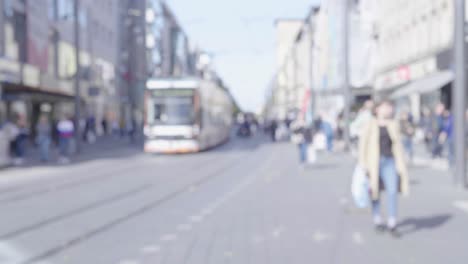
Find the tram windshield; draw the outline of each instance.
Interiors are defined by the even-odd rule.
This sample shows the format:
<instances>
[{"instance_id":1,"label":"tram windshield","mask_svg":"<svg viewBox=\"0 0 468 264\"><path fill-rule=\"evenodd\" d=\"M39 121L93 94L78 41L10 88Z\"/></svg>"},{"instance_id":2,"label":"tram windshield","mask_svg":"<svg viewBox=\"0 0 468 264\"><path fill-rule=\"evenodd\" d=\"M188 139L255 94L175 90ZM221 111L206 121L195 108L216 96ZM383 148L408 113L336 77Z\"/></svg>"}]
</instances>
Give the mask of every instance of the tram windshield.
<instances>
[{"instance_id":1,"label":"tram windshield","mask_svg":"<svg viewBox=\"0 0 468 264\"><path fill-rule=\"evenodd\" d=\"M159 91L154 91L148 106L148 123L152 125L190 125L194 124L195 119L193 93L193 90L157 90Z\"/></svg>"}]
</instances>

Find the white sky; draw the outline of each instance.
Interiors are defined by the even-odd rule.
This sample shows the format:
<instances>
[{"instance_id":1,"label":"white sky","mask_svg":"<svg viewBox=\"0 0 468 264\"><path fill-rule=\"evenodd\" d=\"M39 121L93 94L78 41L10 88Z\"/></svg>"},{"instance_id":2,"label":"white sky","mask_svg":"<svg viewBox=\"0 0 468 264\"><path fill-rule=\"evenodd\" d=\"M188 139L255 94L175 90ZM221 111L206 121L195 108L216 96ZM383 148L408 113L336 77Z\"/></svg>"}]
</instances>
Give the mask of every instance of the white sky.
<instances>
[{"instance_id":1,"label":"white sky","mask_svg":"<svg viewBox=\"0 0 468 264\"><path fill-rule=\"evenodd\" d=\"M276 18L305 18L311 7L316 5L321 0L177 0L167 0L189 37L190 41L204 50L215 53L215 68L230 88L236 99L244 110L256 111L262 104L265 98L265 90L276 68L275 55L275 39L274 22Z\"/></svg>"}]
</instances>

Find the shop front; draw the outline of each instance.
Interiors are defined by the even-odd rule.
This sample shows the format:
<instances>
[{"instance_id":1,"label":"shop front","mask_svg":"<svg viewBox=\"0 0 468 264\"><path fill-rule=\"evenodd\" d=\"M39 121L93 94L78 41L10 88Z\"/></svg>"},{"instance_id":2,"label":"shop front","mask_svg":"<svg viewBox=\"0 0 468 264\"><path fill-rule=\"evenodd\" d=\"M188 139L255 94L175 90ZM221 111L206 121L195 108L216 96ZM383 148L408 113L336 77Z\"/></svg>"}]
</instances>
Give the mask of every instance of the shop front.
<instances>
[{"instance_id":1,"label":"shop front","mask_svg":"<svg viewBox=\"0 0 468 264\"><path fill-rule=\"evenodd\" d=\"M40 116L47 116L52 124L56 122L64 115L73 115L74 97L68 94L58 92L54 92L12 83L3 83L2 104L4 105L5 117L11 120L15 117L20 116L24 117L27 123L30 137L31 140L35 138L36 132L36 126Z\"/></svg>"},{"instance_id":2,"label":"shop front","mask_svg":"<svg viewBox=\"0 0 468 264\"><path fill-rule=\"evenodd\" d=\"M424 108L433 109L435 105L441 102L447 107L451 107L451 88L454 76L449 66L450 62L448 52L442 53L442 55L432 56L422 60L409 64L400 66L393 70L387 72L378 76L376 80L376 92L378 98L388 98L395 102L397 111L409 111L416 121L420 119L421 113Z\"/></svg>"}]
</instances>

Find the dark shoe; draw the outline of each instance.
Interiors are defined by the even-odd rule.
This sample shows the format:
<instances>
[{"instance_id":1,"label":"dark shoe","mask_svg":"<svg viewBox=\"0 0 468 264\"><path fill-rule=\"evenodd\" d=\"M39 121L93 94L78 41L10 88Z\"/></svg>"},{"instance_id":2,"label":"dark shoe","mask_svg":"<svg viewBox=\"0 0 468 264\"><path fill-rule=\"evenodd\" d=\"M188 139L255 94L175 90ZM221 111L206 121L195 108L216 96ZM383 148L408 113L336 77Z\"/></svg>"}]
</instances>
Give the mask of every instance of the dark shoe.
<instances>
[{"instance_id":1,"label":"dark shoe","mask_svg":"<svg viewBox=\"0 0 468 264\"><path fill-rule=\"evenodd\" d=\"M393 238L397 238L395 239L401 238L401 234L397 229L396 227L389 229L389 232Z\"/></svg>"},{"instance_id":2,"label":"dark shoe","mask_svg":"<svg viewBox=\"0 0 468 264\"><path fill-rule=\"evenodd\" d=\"M385 232L386 230L386 226L382 224L377 224L379 225L375 225L375 229L376 233L381 234Z\"/></svg>"}]
</instances>

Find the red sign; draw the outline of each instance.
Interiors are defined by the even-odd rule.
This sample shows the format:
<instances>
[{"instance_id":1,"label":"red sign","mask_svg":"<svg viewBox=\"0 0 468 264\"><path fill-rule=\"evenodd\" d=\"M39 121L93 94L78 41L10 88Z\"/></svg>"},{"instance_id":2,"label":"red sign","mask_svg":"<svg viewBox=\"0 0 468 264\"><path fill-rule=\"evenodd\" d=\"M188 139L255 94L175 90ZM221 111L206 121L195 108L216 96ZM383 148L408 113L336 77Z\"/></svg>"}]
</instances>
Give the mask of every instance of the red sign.
<instances>
[{"instance_id":1,"label":"red sign","mask_svg":"<svg viewBox=\"0 0 468 264\"><path fill-rule=\"evenodd\" d=\"M403 66L398 69L398 74L399 78L403 80L408 81L411 79L410 70L408 66Z\"/></svg>"}]
</instances>

